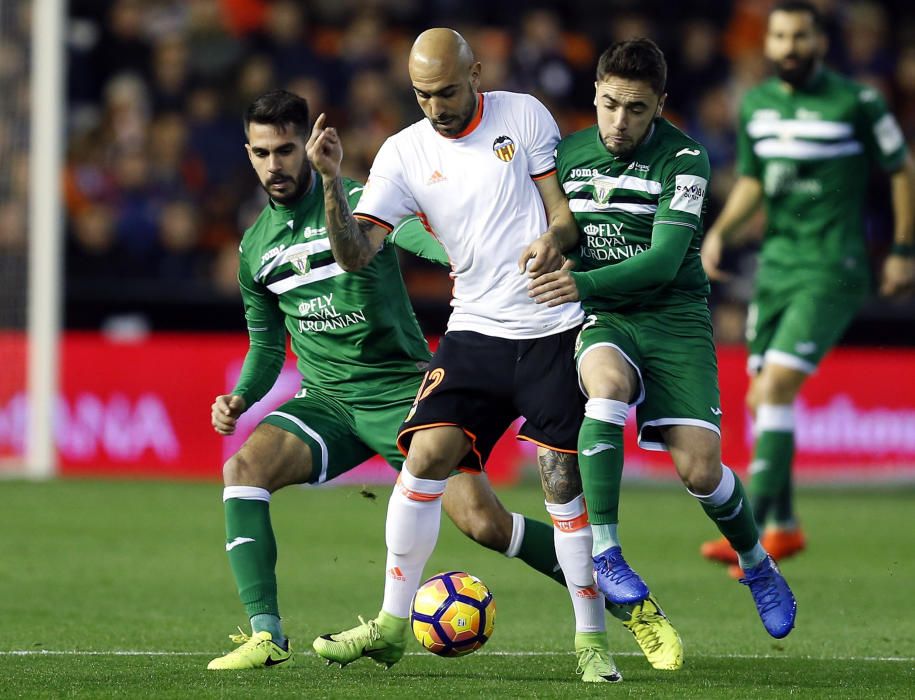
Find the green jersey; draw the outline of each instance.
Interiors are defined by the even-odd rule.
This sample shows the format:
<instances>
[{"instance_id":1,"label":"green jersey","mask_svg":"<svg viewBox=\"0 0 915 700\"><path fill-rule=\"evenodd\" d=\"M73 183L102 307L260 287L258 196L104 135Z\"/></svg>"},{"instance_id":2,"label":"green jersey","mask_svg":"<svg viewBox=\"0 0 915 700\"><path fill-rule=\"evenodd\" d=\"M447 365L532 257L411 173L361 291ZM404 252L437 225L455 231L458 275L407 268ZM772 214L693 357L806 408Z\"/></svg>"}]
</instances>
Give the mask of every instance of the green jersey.
<instances>
[{"instance_id":1,"label":"green jersey","mask_svg":"<svg viewBox=\"0 0 915 700\"><path fill-rule=\"evenodd\" d=\"M573 274L580 291L591 273L613 265L613 274L602 273L604 280L618 279L614 285L594 288L592 297L582 296L586 312L649 309L705 301L709 292L709 285L698 255L703 232L702 219L710 171L706 149L661 117L653 122L647 135L632 153L624 157L616 157L605 146L595 125L564 138L557 148L557 166L558 176L581 233L577 255L579 264ZM638 258L652 247L652 237L661 228L683 244L674 261L669 278L659 282L651 276L650 265L633 275Z\"/></svg>"},{"instance_id":2,"label":"green jersey","mask_svg":"<svg viewBox=\"0 0 915 700\"><path fill-rule=\"evenodd\" d=\"M890 172L901 168L907 152L902 132L877 91L853 82L829 70L821 69L805 87L790 89L778 79L769 79L746 94L741 104L738 137L738 173L761 180L768 222L761 254L761 275L778 284L778 279L839 280L845 285L866 285L869 277L864 234L864 207L869 160Z\"/></svg>"},{"instance_id":3,"label":"green jersey","mask_svg":"<svg viewBox=\"0 0 915 700\"><path fill-rule=\"evenodd\" d=\"M345 272L333 258L326 229L323 191L315 180L310 190L291 208L271 202L241 240L239 278L251 346L238 383L232 393L243 395L248 406L260 399L273 384L284 362L287 332L302 376L302 390L317 386L349 404L381 403L417 378L430 358L430 351L413 313L401 275L395 247L387 241L369 265L355 272ZM355 207L363 188L359 183L344 178L343 184L351 207ZM412 231L427 241L432 238L417 225L399 232L398 244L404 246ZM446 260L443 249L440 253L436 260Z\"/></svg>"}]
</instances>

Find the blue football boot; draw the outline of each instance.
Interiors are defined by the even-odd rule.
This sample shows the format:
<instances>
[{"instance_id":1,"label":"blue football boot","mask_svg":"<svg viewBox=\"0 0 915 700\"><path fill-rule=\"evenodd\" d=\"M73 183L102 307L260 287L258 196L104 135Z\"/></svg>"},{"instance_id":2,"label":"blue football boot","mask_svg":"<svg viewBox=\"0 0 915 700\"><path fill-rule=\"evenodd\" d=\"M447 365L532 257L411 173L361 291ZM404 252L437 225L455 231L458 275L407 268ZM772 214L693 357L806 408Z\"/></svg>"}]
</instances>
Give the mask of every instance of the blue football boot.
<instances>
[{"instance_id":1,"label":"blue football boot","mask_svg":"<svg viewBox=\"0 0 915 700\"><path fill-rule=\"evenodd\" d=\"M599 589L610 602L618 604L634 604L646 599L650 594L648 587L642 579L629 565L623 557L620 546L613 546L593 557L596 580Z\"/></svg>"},{"instance_id":2,"label":"blue football boot","mask_svg":"<svg viewBox=\"0 0 915 700\"><path fill-rule=\"evenodd\" d=\"M778 639L785 638L793 628L795 623L797 603L793 594L772 557L768 555L762 562L747 570L739 581L749 587L764 627L771 636Z\"/></svg>"}]
</instances>

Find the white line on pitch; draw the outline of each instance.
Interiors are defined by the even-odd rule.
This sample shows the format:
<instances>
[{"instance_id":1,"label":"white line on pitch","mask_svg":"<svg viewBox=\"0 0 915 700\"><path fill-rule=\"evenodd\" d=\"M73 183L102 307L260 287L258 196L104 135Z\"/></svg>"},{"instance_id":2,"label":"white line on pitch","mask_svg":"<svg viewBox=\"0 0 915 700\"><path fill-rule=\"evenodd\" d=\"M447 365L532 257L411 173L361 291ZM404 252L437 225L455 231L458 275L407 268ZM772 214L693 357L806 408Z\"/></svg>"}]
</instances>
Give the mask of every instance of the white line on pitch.
<instances>
[{"instance_id":1,"label":"white line on pitch","mask_svg":"<svg viewBox=\"0 0 915 700\"><path fill-rule=\"evenodd\" d=\"M215 652L148 651L136 650L86 651L76 650L0 650L0 656L118 656L133 657L156 656L174 657L187 656L191 657L202 656L210 656ZM746 659L750 660L771 659L822 661L840 661L905 662L915 662L915 657L897 656L886 657L872 656L825 656L774 654L692 654L690 658L725 659ZM563 656L570 655L574 652L542 651L486 651L475 654L479 656L531 657ZM643 654L636 652L614 652L613 656L630 657L639 657ZM408 652L406 656L427 656L427 652Z\"/></svg>"}]
</instances>

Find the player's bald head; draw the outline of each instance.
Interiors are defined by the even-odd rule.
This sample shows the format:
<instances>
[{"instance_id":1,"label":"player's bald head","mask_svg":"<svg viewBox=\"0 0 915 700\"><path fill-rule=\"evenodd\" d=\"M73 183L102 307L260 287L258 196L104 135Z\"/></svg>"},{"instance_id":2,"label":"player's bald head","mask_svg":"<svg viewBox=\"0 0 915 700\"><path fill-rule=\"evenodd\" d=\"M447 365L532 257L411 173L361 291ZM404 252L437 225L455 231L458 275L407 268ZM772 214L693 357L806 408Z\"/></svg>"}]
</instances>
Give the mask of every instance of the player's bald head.
<instances>
[{"instance_id":1,"label":"player's bald head","mask_svg":"<svg viewBox=\"0 0 915 700\"><path fill-rule=\"evenodd\" d=\"M476 110L481 65L476 61L468 44L460 34L449 28L434 28L422 32L414 42L409 57L408 69L413 88L419 105L436 130L444 136L458 136L470 123Z\"/></svg>"},{"instance_id":2,"label":"player's bald head","mask_svg":"<svg viewBox=\"0 0 915 700\"><path fill-rule=\"evenodd\" d=\"M474 55L466 40L457 32L448 28L432 28L421 33L414 42L410 53L408 67L411 79L421 79L425 81L434 81L456 73L463 74L470 70L474 63Z\"/></svg>"}]
</instances>

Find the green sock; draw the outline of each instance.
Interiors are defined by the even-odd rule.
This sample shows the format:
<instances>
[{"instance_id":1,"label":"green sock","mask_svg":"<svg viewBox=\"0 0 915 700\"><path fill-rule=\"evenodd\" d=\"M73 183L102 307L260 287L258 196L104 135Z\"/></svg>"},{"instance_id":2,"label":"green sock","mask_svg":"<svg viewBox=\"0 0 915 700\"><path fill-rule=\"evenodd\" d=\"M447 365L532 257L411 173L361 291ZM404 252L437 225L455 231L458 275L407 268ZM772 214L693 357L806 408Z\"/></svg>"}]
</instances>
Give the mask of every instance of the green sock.
<instances>
[{"instance_id":1,"label":"green sock","mask_svg":"<svg viewBox=\"0 0 915 700\"><path fill-rule=\"evenodd\" d=\"M790 475L794 454L794 432L765 430L759 434L756 442L753 461L751 465L750 491L757 524L762 527L768 519L774 505L778 503L785 490L790 488ZM790 509L790 497L787 505Z\"/></svg>"},{"instance_id":2,"label":"green sock","mask_svg":"<svg viewBox=\"0 0 915 700\"><path fill-rule=\"evenodd\" d=\"M249 618L264 614L279 617L275 568L277 557L276 543L270 520L268 501L243 498L229 498L224 502L227 539L227 553L238 590L239 596Z\"/></svg>"},{"instance_id":3,"label":"green sock","mask_svg":"<svg viewBox=\"0 0 915 700\"><path fill-rule=\"evenodd\" d=\"M619 507L620 489L623 467L623 426L628 407L624 402L607 399L589 399L586 405L586 414L579 432L578 443L579 465L585 499L587 503L589 520L592 525L616 525L619 521Z\"/></svg>"},{"instance_id":4,"label":"green sock","mask_svg":"<svg viewBox=\"0 0 915 700\"><path fill-rule=\"evenodd\" d=\"M723 466L723 474L721 482L714 492L706 496L696 496L705 512L726 538L737 553L748 552L755 549L759 539L759 532L753 516L753 511L746 497L741 481L729 468Z\"/></svg>"},{"instance_id":5,"label":"green sock","mask_svg":"<svg viewBox=\"0 0 915 700\"><path fill-rule=\"evenodd\" d=\"M794 512L793 495L794 490L793 475L793 470L789 469L785 480L774 501L772 511L775 524L781 528L792 529L797 526L797 520Z\"/></svg>"},{"instance_id":6,"label":"green sock","mask_svg":"<svg viewBox=\"0 0 915 700\"><path fill-rule=\"evenodd\" d=\"M524 517L524 536L516 557L537 571L549 577L565 586L565 579L555 552L554 535L552 526L540 521Z\"/></svg>"},{"instance_id":7,"label":"green sock","mask_svg":"<svg viewBox=\"0 0 915 700\"><path fill-rule=\"evenodd\" d=\"M554 535L552 526L537 520L525 517L524 536L519 550L516 556L532 568L566 587L566 581L555 552ZM617 605L605 599L605 609L618 619L629 622L634 605Z\"/></svg>"}]
</instances>

